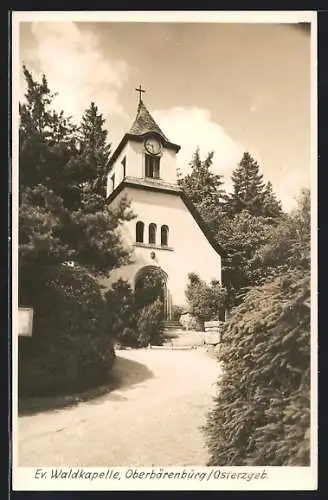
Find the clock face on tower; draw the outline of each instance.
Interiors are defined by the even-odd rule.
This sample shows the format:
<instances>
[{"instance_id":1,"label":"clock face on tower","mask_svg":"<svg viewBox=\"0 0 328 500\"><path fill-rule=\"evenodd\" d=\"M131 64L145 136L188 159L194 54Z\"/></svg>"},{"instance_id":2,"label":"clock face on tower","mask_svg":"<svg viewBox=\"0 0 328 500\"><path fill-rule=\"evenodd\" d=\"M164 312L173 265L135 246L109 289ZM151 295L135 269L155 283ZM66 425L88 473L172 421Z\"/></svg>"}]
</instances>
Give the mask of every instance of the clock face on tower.
<instances>
[{"instance_id":1,"label":"clock face on tower","mask_svg":"<svg viewBox=\"0 0 328 500\"><path fill-rule=\"evenodd\" d=\"M147 140L146 138L144 145L147 152L153 155L158 155L161 151L162 147L161 142L154 138L148 138Z\"/></svg>"}]
</instances>

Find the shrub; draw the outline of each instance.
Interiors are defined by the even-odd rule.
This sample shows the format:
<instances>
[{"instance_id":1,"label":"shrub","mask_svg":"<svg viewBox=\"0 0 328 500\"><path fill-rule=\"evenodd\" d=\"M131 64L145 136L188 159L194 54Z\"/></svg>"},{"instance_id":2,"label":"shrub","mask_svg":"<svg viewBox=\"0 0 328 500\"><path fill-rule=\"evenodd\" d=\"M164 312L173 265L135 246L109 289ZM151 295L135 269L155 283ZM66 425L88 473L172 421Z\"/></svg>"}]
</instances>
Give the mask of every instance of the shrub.
<instances>
[{"instance_id":1,"label":"shrub","mask_svg":"<svg viewBox=\"0 0 328 500\"><path fill-rule=\"evenodd\" d=\"M123 326L121 330L120 334L117 340L117 342L121 348L126 347L130 347L135 348L139 347L138 333L137 332L136 327L132 328Z\"/></svg>"},{"instance_id":2,"label":"shrub","mask_svg":"<svg viewBox=\"0 0 328 500\"><path fill-rule=\"evenodd\" d=\"M200 322L198 318L197 318L193 315L189 313L185 313L180 316L180 323L185 330L204 331L204 324Z\"/></svg>"},{"instance_id":3,"label":"shrub","mask_svg":"<svg viewBox=\"0 0 328 500\"><path fill-rule=\"evenodd\" d=\"M138 341L136 327L137 311L134 292L129 283L125 280L119 279L105 294L106 308L112 336L113 336L116 341L123 346L137 347Z\"/></svg>"},{"instance_id":4,"label":"shrub","mask_svg":"<svg viewBox=\"0 0 328 500\"><path fill-rule=\"evenodd\" d=\"M20 338L19 343L19 357L18 361L19 379L19 396L41 396L77 392L96 386L107 381L115 358L114 350L106 316L105 305L98 283L83 270L59 265L30 270L25 269L20 274L20 304L32 306L34 310L33 338Z\"/></svg>"},{"instance_id":5,"label":"shrub","mask_svg":"<svg viewBox=\"0 0 328 500\"><path fill-rule=\"evenodd\" d=\"M194 273L189 273L188 278L189 282L185 293L191 310L190 312L201 322L212 320L217 320L222 318L226 294L225 290L218 281L212 281L210 286L204 281L199 278L199 276Z\"/></svg>"},{"instance_id":6,"label":"shrub","mask_svg":"<svg viewBox=\"0 0 328 500\"><path fill-rule=\"evenodd\" d=\"M146 274L142 276L137 280L135 292L135 299L136 305L139 310L155 302L159 298L162 302L164 299L164 293L163 282L162 278L158 274L156 270L149 269Z\"/></svg>"},{"instance_id":7,"label":"shrub","mask_svg":"<svg viewBox=\"0 0 328 500\"><path fill-rule=\"evenodd\" d=\"M181 306L177 305L173 305L172 308L172 320L177 321L179 321L181 316L184 311L184 308Z\"/></svg>"},{"instance_id":8,"label":"shrub","mask_svg":"<svg viewBox=\"0 0 328 500\"><path fill-rule=\"evenodd\" d=\"M158 287L152 275L149 280L144 280L145 287L140 287L135 293L128 282L121 279L114 283L111 289L105 293L106 306L111 332L116 341L122 346L131 347L144 347L151 343L161 343L162 340L161 335L163 315L163 303L158 296Z\"/></svg>"},{"instance_id":9,"label":"shrub","mask_svg":"<svg viewBox=\"0 0 328 500\"><path fill-rule=\"evenodd\" d=\"M140 347L144 347L149 344L154 345L159 345L163 342L162 333L163 305L159 298L151 304L140 310L137 321L138 343Z\"/></svg>"},{"instance_id":10,"label":"shrub","mask_svg":"<svg viewBox=\"0 0 328 500\"><path fill-rule=\"evenodd\" d=\"M218 383L218 392L213 409L209 415L206 427L210 456L209 465L214 466L283 466L293 465L304 466L309 465L310 384L310 313L308 305L310 293L309 273L294 270L248 293L244 303L240 305L227 323L218 358L223 364L224 372Z\"/></svg>"}]
</instances>

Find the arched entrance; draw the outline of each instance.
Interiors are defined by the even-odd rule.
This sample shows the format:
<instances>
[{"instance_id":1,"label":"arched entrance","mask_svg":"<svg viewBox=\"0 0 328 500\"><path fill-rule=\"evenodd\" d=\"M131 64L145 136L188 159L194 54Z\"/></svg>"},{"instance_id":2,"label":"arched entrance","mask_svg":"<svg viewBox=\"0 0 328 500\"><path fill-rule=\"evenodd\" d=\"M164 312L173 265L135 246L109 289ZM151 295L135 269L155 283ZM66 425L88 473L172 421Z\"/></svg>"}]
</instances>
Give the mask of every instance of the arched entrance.
<instances>
[{"instance_id":1,"label":"arched entrance","mask_svg":"<svg viewBox=\"0 0 328 500\"><path fill-rule=\"evenodd\" d=\"M157 266L153 266L149 265L142 268L136 273L134 280L134 286L137 299L141 307L145 307L159 297L163 304L163 319L166 320L171 318L171 304L170 295L167 284L168 276L164 270Z\"/></svg>"}]
</instances>

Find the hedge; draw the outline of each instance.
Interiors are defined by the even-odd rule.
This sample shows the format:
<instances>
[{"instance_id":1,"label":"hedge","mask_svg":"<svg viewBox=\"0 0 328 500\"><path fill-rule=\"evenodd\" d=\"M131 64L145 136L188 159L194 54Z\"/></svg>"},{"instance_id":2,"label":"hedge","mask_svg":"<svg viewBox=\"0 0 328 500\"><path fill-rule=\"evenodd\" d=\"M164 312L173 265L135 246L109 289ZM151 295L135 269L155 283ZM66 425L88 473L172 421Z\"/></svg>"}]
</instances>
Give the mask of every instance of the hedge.
<instances>
[{"instance_id":1,"label":"hedge","mask_svg":"<svg viewBox=\"0 0 328 500\"><path fill-rule=\"evenodd\" d=\"M213 409L210 413L205 427L210 454L209 466L291 466L309 466L310 400L310 312L309 308L310 284L308 273L301 271L294 271L250 292L244 302L226 324L223 339L220 347L219 358L224 371L218 382L218 390Z\"/></svg>"},{"instance_id":2,"label":"hedge","mask_svg":"<svg viewBox=\"0 0 328 500\"><path fill-rule=\"evenodd\" d=\"M34 307L33 338L19 338L18 367L19 396L46 396L76 392L94 387L108 380L115 356L111 335L106 314L105 305L98 283L82 269L60 265L30 270L23 270L20 274L20 305Z\"/></svg>"}]
</instances>

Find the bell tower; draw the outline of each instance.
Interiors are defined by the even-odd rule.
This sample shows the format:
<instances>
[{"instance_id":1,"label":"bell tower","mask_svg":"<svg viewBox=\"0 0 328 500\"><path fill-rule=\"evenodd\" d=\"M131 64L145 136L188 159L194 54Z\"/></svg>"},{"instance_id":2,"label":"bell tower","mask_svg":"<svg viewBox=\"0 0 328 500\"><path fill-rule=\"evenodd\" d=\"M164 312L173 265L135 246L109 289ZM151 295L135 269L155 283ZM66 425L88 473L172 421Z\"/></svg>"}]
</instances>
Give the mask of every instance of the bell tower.
<instances>
[{"instance_id":1,"label":"bell tower","mask_svg":"<svg viewBox=\"0 0 328 500\"><path fill-rule=\"evenodd\" d=\"M122 182L134 182L138 184L151 184L155 189L165 185L172 185L177 187L177 174L176 155L181 147L173 143L166 137L149 112L140 96L146 91L140 86L136 90L139 94L139 100L136 117L132 125L129 130L124 136L113 154L109 162L109 170L107 180L107 196L111 195Z\"/></svg>"},{"instance_id":2,"label":"bell tower","mask_svg":"<svg viewBox=\"0 0 328 500\"><path fill-rule=\"evenodd\" d=\"M137 288L148 273L155 273L163 282L162 293L165 319L171 319L172 305L186 306L185 292L189 273L195 272L208 283L213 279L221 281L221 250L215 238L211 235L194 206L178 183L176 159L181 146L170 141L153 118L142 100L145 91L139 86L136 90L139 94L139 99L136 116L129 130L124 136L109 161L107 192L107 204L114 206L124 198L129 201L131 210L135 218L121 223L120 236L124 245L131 250L130 260L127 264L111 271L106 287L120 279L128 280L132 287Z\"/></svg>"}]
</instances>

